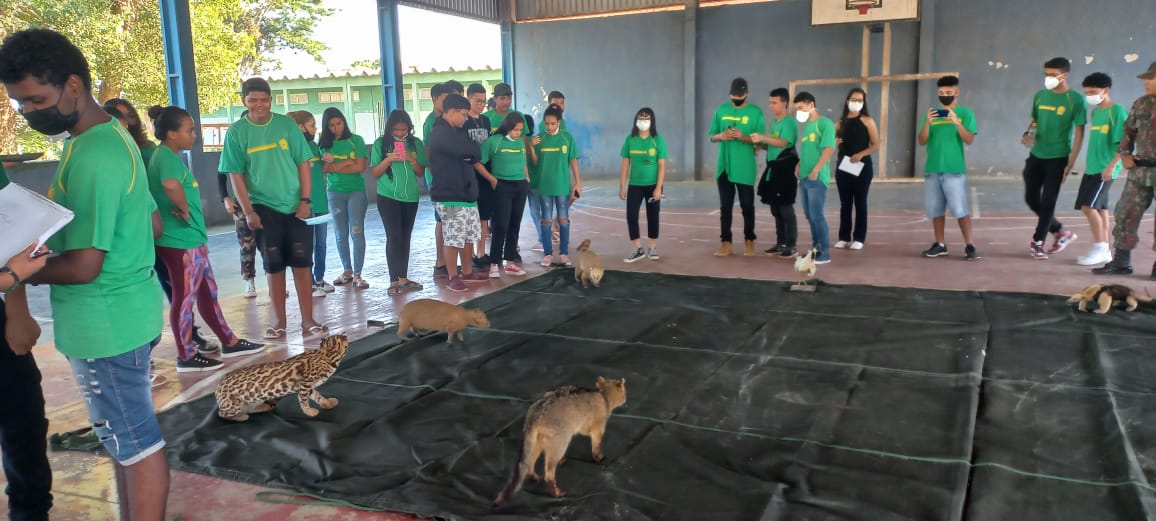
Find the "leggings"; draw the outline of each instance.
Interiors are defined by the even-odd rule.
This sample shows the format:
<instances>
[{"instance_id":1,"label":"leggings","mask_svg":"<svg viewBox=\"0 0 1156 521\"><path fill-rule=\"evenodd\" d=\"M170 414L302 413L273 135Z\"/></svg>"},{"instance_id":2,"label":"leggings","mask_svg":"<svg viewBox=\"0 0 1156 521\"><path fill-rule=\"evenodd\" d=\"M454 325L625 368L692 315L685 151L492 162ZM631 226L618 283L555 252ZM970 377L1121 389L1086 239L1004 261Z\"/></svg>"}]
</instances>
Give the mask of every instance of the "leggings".
<instances>
[{"instance_id":1,"label":"leggings","mask_svg":"<svg viewBox=\"0 0 1156 521\"><path fill-rule=\"evenodd\" d=\"M415 202L404 202L383 196L379 194L377 198L377 207L386 235L386 244L387 264L391 283L403 278L408 278L408 264L411 248L411 238L416 219L419 204Z\"/></svg>"},{"instance_id":2,"label":"leggings","mask_svg":"<svg viewBox=\"0 0 1156 521\"><path fill-rule=\"evenodd\" d=\"M254 233L248 226L243 210L237 205L233 216L235 223L237 237L240 248L240 262L243 279L249 281L255 279L255 263L256 245Z\"/></svg>"},{"instance_id":3,"label":"leggings","mask_svg":"<svg viewBox=\"0 0 1156 521\"><path fill-rule=\"evenodd\" d=\"M656 185L642 186L629 185L627 192L627 205L626 212L628 231L631 241L640 239L640 229L639 222L640 206L645 200L646 208L648 239L659 239L659 216L661 201L651 201Z\"/></svg>"},{"instance_id":4,"label":"leggings","mask_svg":"<svg viewBox=\"0 0 1156 521\"><path fill-rule=\"evenodd\" d=\"M188 360L194 356L195 352L192 341L193 305L196 304L206 324L217 336L223 345L231 345L237 342L237 336L229 329L217 301L217 287L209 260L207 246L203 244L197 248L183 249L156 247L157 255L163 260L170 274L173 291L173 300L169 312L170 327L175 336L180 360Z\"/></svg>"}]
</instances>

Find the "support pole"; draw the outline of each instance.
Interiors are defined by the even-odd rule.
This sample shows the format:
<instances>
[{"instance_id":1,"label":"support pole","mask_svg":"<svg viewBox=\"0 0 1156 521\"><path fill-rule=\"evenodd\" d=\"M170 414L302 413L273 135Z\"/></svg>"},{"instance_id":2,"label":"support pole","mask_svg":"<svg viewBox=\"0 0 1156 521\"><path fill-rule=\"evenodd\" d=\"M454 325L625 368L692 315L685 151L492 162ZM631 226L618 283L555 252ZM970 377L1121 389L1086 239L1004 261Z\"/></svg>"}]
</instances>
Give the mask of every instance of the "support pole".
<instances>
[{"instance_id":1,"label":"support pole","mask_svg":"<svg viewBox=\"0 0 1156 521\"><path fill-rule=\"evenodd\" d=\"M705 173L700 170L698 163L698 151L702 144L702 137L699 133L696 120L697 112L697 15L699 7L699 0L686 0L684 14L683 34L684 48L683 52L684 80L683 94L684 100L683 128L685 129L681 170L685 172L683 179L703 180Z\"/></svg>"},{"instance_id":2,"label":"support pole","mask_svg":"<svg viewBox=\"0 0 1156 521\"><path fill-rule=\"evenodd\" d=\"M159 3L169 99L170 105L182 107L190 113L199 129L200 115L188 0L161 0ZM203 139L199 134L192 150L195 155L203 151Z\"/></svg>"},{"instance_id":3,"label":"support pole","mask_svg":"<svg viewBox=\"0 0 1156 521\"><path fill-rule=\"evenodd\" d=\"M402 80L401 62L399 57L400 51L398 12L398 0L377 0L378 10L380 57L383 104L383 112L386 117L395 109L404 108L400 84Z\"/></svg>"},{"instance_id":4,"label":"support pole","mask_svg":"<svg viewBox=\"0 0 1156 521\"><path fill-rule=\"evenodd\" d=\"M890 104L890 81L883 81L881 88L881 107L879 129L880 138L883 142L879 151L879 161L877 171L880 179L886 179L888 150L889 142L885 137L888 136ZM891 25L888 21L884 26L882 68L882 76L889 76L891 71L892 38Z\"/></svg>"},{"instance_id":5,"label":"support pole","mask_svg":"<svg viewBox=\"0 0 1156 521\"><path fill-rule=\"evenodd\" d=\"M501 20L500 29L502 60L502 81L510 86L514 91L515 75L515 69L513 35L516 19L515 4L514 0L503 0L501 8ZM492 92L492 89L487 89L487 93Z\"/></svg>"}]
</instances>

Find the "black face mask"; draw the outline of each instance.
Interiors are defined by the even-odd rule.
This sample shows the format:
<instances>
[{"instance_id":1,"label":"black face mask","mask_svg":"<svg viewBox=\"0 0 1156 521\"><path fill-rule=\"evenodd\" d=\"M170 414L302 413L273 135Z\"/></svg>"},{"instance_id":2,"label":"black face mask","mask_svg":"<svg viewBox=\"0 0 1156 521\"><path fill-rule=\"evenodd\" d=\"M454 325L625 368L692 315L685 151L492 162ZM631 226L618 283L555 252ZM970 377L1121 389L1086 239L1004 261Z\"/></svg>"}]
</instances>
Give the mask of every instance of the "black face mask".
<instances>
[{"instance_id":1,"label":"black face mask","mask_svg":"<svg viewBox=\"0 0 1156 521\"><path fill-rule=\"evenodd\" d=\"M315 134L310 133L306 132L303 132L304 136L305 137L307 141L311 142L315 139Z\"/></svg>"},{"instance_id":2,"label":"black face mask","mask_svg":"<svg viewBox=\"0 0 1156 521\"><path fill-rule=\"evenodd\" d=\"M955 100L955 96L938 96L939 102L945 106L952 104Z\"/></svg>"},{"instance_id":3,"label":"black face mask","mask_svg":"<svg viewBox=\"0 0 1156 521\"><path fill-rule=\"evenodd\" d=\"M738 99L736 99L732 98L731 100L733 104L733 105L737 107L742 105L746 102L746 98Z\"/></svg>"},{"instance_id":4,"label":"black face mask","mask_svg":"<svg viewBox=\"0 0 1156 521\"><path fill-rule=\"evenodd\" d=\"M79 99L74 104L74 109L72 113L67 115L62 115L59 110L60 99L57 104L46 108L28 112L21 112L30 128L45 135L54 136L69 130L77 124L80 118L78 109ZM60 98L63 99L63 90Z\"/></svg>"}]
</instances>

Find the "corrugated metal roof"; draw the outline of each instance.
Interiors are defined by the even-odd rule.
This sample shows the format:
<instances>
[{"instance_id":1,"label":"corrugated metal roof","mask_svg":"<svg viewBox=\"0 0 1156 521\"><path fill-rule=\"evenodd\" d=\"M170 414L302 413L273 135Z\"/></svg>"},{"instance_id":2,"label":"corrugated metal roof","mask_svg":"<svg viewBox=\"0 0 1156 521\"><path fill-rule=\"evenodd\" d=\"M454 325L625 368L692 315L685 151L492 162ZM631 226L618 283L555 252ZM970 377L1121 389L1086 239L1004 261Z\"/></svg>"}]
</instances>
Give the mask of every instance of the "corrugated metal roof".
<instances>
[{"instance_id":1,"label":"corrugated metal roof","mask_svg":"<svg viewBox=\"0 0 1156 521\"><path fill-rule=\"evenodd\" d=\"M356 69L344 71L332 71L320 74L290 76L286 75L278 76L272 76L265 78L269 81L283 81L340 78L352 78L361 77L380 76L380 70L374 69ZM442 70L432 68L423 70L416 66L411 66L403 73L408 74L429 74L449 72L464 72L487 71L499 70L488 65L482 68L467 67L464 69L458 70L452 67Z\"/></svg>"},{"instance_id":2,"label":"corrugated metal roof","mask_svg":"<svg viewBox=\"0 0 1156 521\"><path fill-rule=\"evenodd\" d=\"M399 4L412 7L489 22L497 23L501 22L500 0L399 0Z\"/></svg>"},{"instance_id":3,"label":"corrugated metal roof","mask_svg":"<svg viewBox=\"0 0 1156 521\"><path fill-rule=\"evenodd\" d=\"M674 5L684 5L685 1L658 0L515 0L515 15L518 20L532 20L586 15L666 7Z\"/></svg>"}]
</instances>

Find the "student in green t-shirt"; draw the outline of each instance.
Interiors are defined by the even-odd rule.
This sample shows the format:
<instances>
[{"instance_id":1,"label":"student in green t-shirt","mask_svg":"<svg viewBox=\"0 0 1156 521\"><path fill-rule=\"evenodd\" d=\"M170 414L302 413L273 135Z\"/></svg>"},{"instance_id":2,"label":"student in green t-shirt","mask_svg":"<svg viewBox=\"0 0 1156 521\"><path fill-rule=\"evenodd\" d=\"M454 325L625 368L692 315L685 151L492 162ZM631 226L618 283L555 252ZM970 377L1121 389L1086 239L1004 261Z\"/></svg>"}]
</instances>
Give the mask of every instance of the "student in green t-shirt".
<instances>
[{"instance_id":1,"label":"student in green t-shirt","mask_svg":"<svg viewBox=\"0 0 1156 521\"><path fill-rule=\"evenodd\" d=\"M645 106L636 113L630 135L626 137L620 151L622 159L620 182L620 199L627 202L626 212L628 233L634 249L624 260L627 264L643 259L658 260L657 245L662 192L668 155L665 140L658 132L655 114L651 108ZM639 225L640 207L645 200L647 217L649 248L646 252L642 249Z\"/></svg>"},{"instance_id":2,"label":"student in green t-shirt","mask_svg":"<svg viewBox=\"0 0 1156 521\"><path fill-rule=\"evenodd\" d=\"M1078 237L1074 232L1065 228L1055 217L1055 209L1061 185L1073 168L1083 142L1086 119L1086 101L1084 96L1071 90L1067 83L1070 71L1070 61L1062 56L1044 62L1045 88L1034 95L1031 111L1031 125L1021 141L1032 148L1024 168L1025 198L1029 207L1039 218L1029 246L1029 254L1036 259L1047 259L1050 254L1059 253ZM1053 245L1045 249L1044 242L1049 232L1055 235Z\"/></svg>"},{"instance_id":3,"label":"student in green t-shirt","mask_svg":"<svg viewBox=\"0 0 1156 521\"><path fill-rule=\"evenodd\" d=\"M755 236L754 190L757 154L751 135L766 132L762 111L758 106L748 103L748 84L744 78L735 78L731 83L729 103L724 103L717 108L711 122L709 133L711 142L720 142L715 172L720 202L721 245L714 256L729 256L732 252L732 236L733 204L737 192L744 223L743 229L745 246L744 255L755 256Z\"/></svg>"},{"instance_id":4,"label":"student in green t-shirt","mask_svg":"<svg viewBox=\"0 0 1156 521\"><path fill-rule=\"evenodd\" d=\"M318 145L315 140L317 134L316 121L313 115L305 110L288 112L286 115L294 120L308 144L312 157L311 162L312 185L319 191L328 184L321 159L322 154ZM323 226L313 226L313 264L312 268L313 282L313 288L312 297L324 297L335 290L334 286L324 280L326 267L328 228ZM311 212L313 217L325 215L329 213L328 197L314 197L311 204Z\"/></svg>"},{"instance_id":5,"label":"student in green t-shirt","mask_svg":"<svg viewBox=\"0 0 1156 521\"><path fill-rule=\"evenodd\" d=\"M48 259L42 270L21 282L49 285L56 348L67 357L96 435L114 461L122 518L163 519L169 490L169 469L164 449L164 436L157 422L147 361L162 332L162 294L152 268L155 259L154 240L161 232L160 216L149 190L145 168L133 138L103 110L92 94L93 82L85 55L62 34L46 29L31 29L10 33L0 47L0 79L31 129L45 135L70 134L46 196L74 213L74 219L48 240L48 248L61 254ZM47 424L41 408L28 406L18 419L21 431L41 441L28 444L31 459L44 449ZM46 518L51 504L50 477L29 474L29 517ZM12 399L41 402L31 388L20 387L27 395L11 395ZM27 380L35 369L29 364L12 367L5 363L5 372L19 369ZM44 471L38 463L27 472ZM7 438L8 422L2 427Z\"/></svg>"},{"instance_id":6,"label":"student in green t-shirt","mask_svg":"<svg viewBox=\"0 0 1156 521\"><path fill-rule=\"evenodd\" d=\"M835 150L836 142L834 121L818 113L814 96L807 92L800 92L793 100L796 112L796 120L803 125L798 137L800 146L797 174L804 212L809 223L812 239L812 248L819 250L814 258L817 264L824 264L831 261L829 246L829 229L824 214L827 189L830 183L830 160Z\"/></svg>"},{"instance_id":7,"label":"student in green t-shirt","mask_svg":"<svg viewBox=\"0 0 1156 521\"><path fill-rule=\"evenodd\" d=\"M536 150L527 147L523 135L525 127L524 120L519 114L509 114L499 126L497 132L483 143L481 149L481 162L490 165L490 173L498 180L494 190L494 209L490 248L490 277L500 276L501 270L510 275L526 275L518 264L517 240L529 191L529 174L528 161L532 161Z\"/></svg>"},{"instance_id":8,"label":"student in green t-shirt","mask_svg":"<svg viewBox=\"0 0 1156 521\"><path fill-rule=\"evenodd\" d=\"M794 207L798 186L797 170L798 156L795 148L798 132L797 122L791 113L791 101L788 89L780 87L770 91L769 110L775 121L771 126L769 134L763 135L756 133L751 136L753 142L760 146L766 147L766 174L768 178L760 181L766 182L765 188L760 189L760 195L769 206L776 225L776 246L764 252L788 260L796 256L797 236L797 220Z\"/></svg>"},{"instance_id":9,"label":"student in green t-shirt","mask_svg":"<svg viewBox=\"0 0 1156 521\"><path fill-rule=\"evenodd\" d=\"M311 272L313 231L304 219L311 218L313 190L311 162L313 154L295 121L287 116L271 112L272 96L268 82L261 78L250 78L242 84L242 99L248 111L247 115L231 125L226 135L218 171L228 173L231 179L235 196L256 239L269 281L269 293L276 323L265 330L265 339L284 339L286 335L286 268L291 268L301 316L302 334L307 339L328 333L328 328L314 320L312 295L313 277Z\"/></svg>"},{"instance_id":10,"label":"student in green t-shirt","mask_svg":"<svg viewBox=\"0 0 1156 521\"><path fill-rule=\"evenodd\" d=\"M927 147L924 172L925 180L924 206L926 215L932 222L935 241L922 255L929 258L947 255L948 251L945 238L945 213L948 208L957 220L965 245L965 256L967 260L979 260L980 255L973 241L966 175L965 146L973 143L978 131L974 112L958 103L960 93L959 80L956 76L943 76L937 82L937 97L942 108L932 108L925 114L917 140L919 144Z\"/></svg>"},{"instance_id":11,"label":"student in green t-shirt","mask_svg":"<svg viewBox=\"0 0 1156 521\"><path fill-rule=\"evenodd\" d=\"M423 138L427 141L433 125L436 121L443 113L443 101L450 92L444 83L437 83L432 86L430 90L430 95L433 106L433 112L429 113L426 118L423 125ZM429 182L428 177L425 181Z\"/></svg>"},{"instance_id":12,"label":"student in green t-shirt","mask_svg":"<svg viewBox=\"0 0 1156 521\"><path fill-rule=\"evenodd\" d=\"M558 106L552 104L544 113L543 122L546 132L536 140L534 156L537 160L539 168L538 190L542 211L539 238L543 246L544 255L540 265L548 267L553 263L553 243L551 233L551 225L556 213L559 223L559 263L566 266L572 265L568 256L570 227L569 210L572 198L577 199L581 192L581 183L578 162L579 156L574 139L569 133L560 130L561 110Z\"/></svg>"},{"instance_id":13,"label":"student in green t-shirt","mask_svg":"<svg viewBox=\"0 0 1156 521\"><path fill-rule=\"evenodd\" d=\"M386 134L374 142L371 154L371 175L376 179L377 207L386 235L386 252L390 283L387 294L398 295L404 291L414 291L423 289L423 285L410 279L408 273L412 234L420 200L419 181L429 164L424 143L414 135L414 126L407 111L399 109L391 112L386 122Z\"/></svg>"},{"instance_id":14,"label":"student in green t-shirt","mask_svg":"<svg viewBox=\"0 0 1156 521\"><path fill-rule=\"evenodd\" d=\"M365 258L365 247L364 223L368 207L368 198L363 174L368 163L365 144L363 138L351 132L346 119L339 109L331 107L324 111L322 119L324 124L319 139L319 145L324 172L327 176L329 206L333 215L333 225L336 236L336 244L343 269L343 274L332 282L335 286L350 285L357 289L364 289L370 286L361 276ZM350 240L353 244L352 260L350 254Z\"/></svg>"},{"instance_id":15,"label":"student in green t-shirt","mask_svg":"<svg viewBox=\"0 0 1156 521\"><path fill-rule=\"evenodd\" d=\"M566 98L562 92L555 90L547 94L547 105L556 105L560 107L563 113L563 119L560 120L560 124L559 126L561 131L567 131L564 115Z\"/></svg>"},{"instance_id":16,"label":"student in green t-shirt","mask_svg":"<svg viewBox=\"0 0 1156 521\"><path fill-rule=\"evenodd\" d=\"M191 116L182 108L170 106L165 108L153 107L148 111L154 122L154 130L163 143L152 156L147 168L149 188L162 219L163 233L156 240L156 253L170 273L173 295L169 316L171 329L176 340L178 356L177 372L199 372L222 369L222 362L208 357L194 348L192 333L193 308L195 303L207 325L222 343L221 356L228 357L258 354L265 346L237 337L229 327L218 304L216 283L210 263L207 245L207 231L202 210L199 184L178 154L182 151L191 149L197 138L197 129Z\"/></svg>"},{"instance_id":17,"label":"student in green t-shirt","mask_svg":"<svg viewBox=\"0 0 1156 521\"><path fill-rule=\"evenodd\" d=\"M1113 101L1110 96L1112 78L1106 74L1098 72L1086 77L1082 83L1088 106L1094 108L1089 133L1085 172L1078 190L1076 209L1081 210L1087 218L1094 241L1089 252L1077 259L1077 263L1084 266L1105 264L1113 260L1109 243L1111 221L1108 208L1109 192L1114 179L1118 176L1122 166L1122 159L1117 150L1124 134L1124 123L1128 116L1128 110Z\"/></svg>"}]
</instances>

